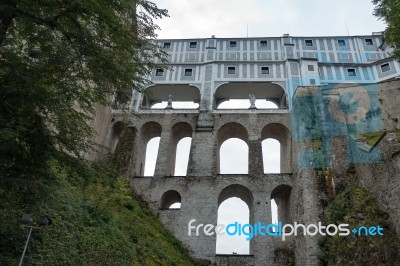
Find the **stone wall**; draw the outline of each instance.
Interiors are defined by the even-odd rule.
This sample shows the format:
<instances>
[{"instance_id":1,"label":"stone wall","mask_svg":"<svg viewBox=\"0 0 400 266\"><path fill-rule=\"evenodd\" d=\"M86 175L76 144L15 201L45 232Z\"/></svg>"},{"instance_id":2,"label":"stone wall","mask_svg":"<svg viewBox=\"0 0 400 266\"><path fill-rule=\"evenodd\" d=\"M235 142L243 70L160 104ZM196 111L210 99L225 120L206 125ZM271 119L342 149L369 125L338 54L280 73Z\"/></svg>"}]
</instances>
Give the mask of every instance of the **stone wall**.
<instances>
[{"instance_id":1,"label":"stone wall","mask_svg":"<svg viewBox=\"0 0 400 266\"><path fill-rule=\"evenodd\" d=\"M167 228L190 249L194 256L224 265L283 265L282 254L294 254L296 265L318 265L319 238L300 236L283 241L272 237L256 237L250 241L250 256L215 256L216 236L188 236L188 222L196 218L195 224L216 224L220 199L233 194L246 202L250 210L250 221L269 223L271 219L270 198L277 198L280 213L279 217L290 223L315 224L323 220L326 199L335 194L335 185L342 183L347 170L354 164L359 177L358 184L374 194L383 210L389 213L391 221L396 225L396 230L400 233L400 199L399 195L400 145L396 132L400 128L398 119L400 112L398 105L400 92L398 80L377 84L332 86L325 89L317 86L297 87L291 111L281 109L267 110L144 110L129 118L127 127L132 131L131 142L121 142L130 145L131 154L126 174L130 179L130 185L150 206ZM248 174L234 175L220 175L219 170L219 149L223 141L231 137L240 138L248 144L249 150ZM274 138L281 142L281 174L263 174L261 141L266 138ZM192 137L187 177L174 177L173 167L175 160L176 145L182 137ZM155 173L154 177L143 177L146 143L154 136L161 137ZM359 142L360 135L372 131L387 131L386 135L373 148ZM163 194L169 191L179 192L181 206L179 210L165 209L162 204ZM116 125L124 119L115 112L115 119L109 127L107 144L118 143L119 133ZM353 103L351 95L355 95L360 107L369 106L365 110L359 108L351 115L352 110L343 111L340 102ZM324 190L321 187L321 175L323 179Z\"/></svg>"}]
</instances>

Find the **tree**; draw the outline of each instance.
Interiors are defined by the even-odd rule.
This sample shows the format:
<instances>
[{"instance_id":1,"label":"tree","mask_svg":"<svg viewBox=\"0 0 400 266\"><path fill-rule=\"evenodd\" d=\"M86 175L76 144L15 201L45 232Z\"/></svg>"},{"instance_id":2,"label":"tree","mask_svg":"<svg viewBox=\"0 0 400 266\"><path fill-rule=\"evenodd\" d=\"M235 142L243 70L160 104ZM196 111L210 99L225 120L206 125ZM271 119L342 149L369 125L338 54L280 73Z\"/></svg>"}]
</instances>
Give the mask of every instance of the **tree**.
<instances>
[{"instance_id":1,"label":"tree","mask_svg":"<svg viewBox=\"0 0 400 266\"><path fill-rule=\"evenodd\" d=\"M51 158L64 159L72 155L78 157L92 147L91 138L94 132L87 122L93 115L96 103L111 105L111 95L119 102L125 102L129 99L132 89L139 90L154 66L153 60L155 56L164 60L164 53L150 40L156 38L154 20L168 15L166 10L157 8L155 4L146 0L43 0L39 1L23 0L3 0L0 4L0 170L0 182L14 181L20 179L36 184L51 177L48 164Z\"/></svg>"},{"instance_id":2,"label":"tree","mask_svg":"<svg viewBox=\"0 0 400 266\"><path fill-rule=\"evenodd\" d=\"M390 46L394 48L393 57L400 60L400 2L397 0L373 0L372 2L376 5L374 11L374 15L385 21L387 25L384 35L384 39L386 43Z\"/></svg>"}]
</instances>

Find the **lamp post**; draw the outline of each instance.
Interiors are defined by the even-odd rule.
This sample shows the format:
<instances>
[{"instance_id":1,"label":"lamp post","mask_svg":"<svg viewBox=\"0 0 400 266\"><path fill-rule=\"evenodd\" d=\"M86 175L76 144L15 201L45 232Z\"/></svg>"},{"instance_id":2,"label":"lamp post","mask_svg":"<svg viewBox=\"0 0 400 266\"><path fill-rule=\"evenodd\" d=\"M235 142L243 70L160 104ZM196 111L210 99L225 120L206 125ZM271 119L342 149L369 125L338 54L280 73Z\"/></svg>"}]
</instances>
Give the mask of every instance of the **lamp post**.
<instances>
[{"instance_id":1,"label":"lamp post","mask_svg":"<svg viewBox=\"0 0 400 266\"><path fill-rule=\"evenodd\" d=\"M37 228L50 225L52 222L52 221L49 217L45 216L40 216L37 221L36 223L38 226L31 225L33 224L33 220L30 214L23 214L20 219L19 222L23 224L23 226L30 228L23 252L20 261L19 266L22 266L23 261L28 245L32 232L33 228Z\"/></svg>"}]
</instances>

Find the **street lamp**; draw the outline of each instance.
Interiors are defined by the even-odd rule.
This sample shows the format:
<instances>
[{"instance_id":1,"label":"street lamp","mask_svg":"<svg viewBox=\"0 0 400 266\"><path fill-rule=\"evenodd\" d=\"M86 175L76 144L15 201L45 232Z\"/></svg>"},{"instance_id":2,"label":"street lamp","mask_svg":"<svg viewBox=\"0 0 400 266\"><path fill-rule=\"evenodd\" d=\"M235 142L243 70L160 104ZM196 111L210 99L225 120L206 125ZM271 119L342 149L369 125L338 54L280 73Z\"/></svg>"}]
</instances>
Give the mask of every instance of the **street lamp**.
<instances>
[{"instance_id":1,"label":"street lamp","mask_svg":"<svg viewBox=\"0 0 400 266\"><path fill-rule=\"evenodd\" d=\"M20 261L19 266L22 266L23 261L28 245L31 235L33 228L38 228L43 226L47 226L52 224L52 220L49 217L45 216L40 216L37 221L36 224L39 226L34 226L33 224L33 220L30 214L26 214L24 213L21 217L19 221L24 227L28 227L30 228L27 239L25 245Z\"/></svg>"}]
</instances>

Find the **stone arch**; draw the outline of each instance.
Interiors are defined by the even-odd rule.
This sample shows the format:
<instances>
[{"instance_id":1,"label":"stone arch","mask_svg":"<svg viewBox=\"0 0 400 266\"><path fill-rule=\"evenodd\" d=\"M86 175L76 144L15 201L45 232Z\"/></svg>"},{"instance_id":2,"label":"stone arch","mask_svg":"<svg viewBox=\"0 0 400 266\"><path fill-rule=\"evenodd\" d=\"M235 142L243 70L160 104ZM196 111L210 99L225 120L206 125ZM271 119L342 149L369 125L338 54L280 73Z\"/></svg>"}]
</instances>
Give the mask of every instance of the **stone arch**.
<instances>
[{"instance_id":1,"label":"stone arch","mask_svg":"<svg viewBox=\"0 0 400 266\"><path fill-rule=\"evenodd\" d=\"M232 197L237 197L244 201L249 207L250 211L252 211L253 203L253 196L250 190L246 187L242 185L238 184L232 184L222 189L218 197L218 206L224 201Z\"/></svg>"},{"instance_id":2,"label":"stone arch","mask_svg":"<svg viewBox=\"0 0 400 266\"><path fill-rule=\"evenodd\" d=\"M138 163L139 175L142 176L144 175L144 170L146 161L144 160L146 159L147 145L150 140L156 137L161 137L162 128L160 124L159 123L150 121L150 122L145 123L141 128L140 135L140 139L141 139L138 151Z\"/></svg>"},{"instance_id":3,"label":"stone arch","mask_svg":"<svg viewBox=\"0 0 400 266\"><path fill-rule=\"evenodd\" d=\"M242 140L248 143L248 133L246 128L241 124L234 122L228 122L220 127L217 134L217 138L219 143L219 146L226 140L230 138L237 138Z\"/></svg>"},{"instance_id":4,"label":"stone arch","mask_svg":"<svg viewBox=\"0 0 400 266\"><path fill-rule=\"evenodd\" d=\"M171 206L176 203L181 203L181 195L175 190L168 190L162 195L160 203L160 209L170 209Z\"/></svg>"},{"instance_id":5,"label":"stone arch","mask_svg":"<svg viewBox=\"0 0 400 266\"><path fill-rule=\"evenodd\" d=\"M116 147L124 129L124 124L122 121L118 121L113 123L110 129L108 147L110 151L110 153L113 153L115 151Z\"/></svg>"},{"instance_id":6,"label":"stone arch","mask_svg":"<svg viewBox=\"0 0 400 266\"><path fill-rule=\"evenodd\" d=\"M176 156L177 150L177 146L180 140L181 140L186 137L188 137L192 138L193 130L190 124L189 124L185 122L178 122L172 126L172 131L170 145L169 149L171 154L168 165L167 174L167 175L174 176L175 172Z\"/></svg>"},{"instance_id":7,"label":"stone arch","mask_svg":"<svg viewBox=\"0 0 400 266\"><path fill-rule=\"evenodd\" d=\"M249 215L248 220L244 222L250 224L254 224L254 220L253 205L254 200L252 192L246 187L242 185L238 184L232 184L222 189L218 197L218 215L221 215L220 210L221 204L227 200L234 198L238 198L244 202L247 205L249 213L247 214ZM249 241L249 254L252 254L253 252L252 248L253 244L253 239ZM217 242L218 240L218 235L217 237ZM248 244L247 240L246 241Z\"/></svg>"},{"instance_id":8,"label":"stone arch","mask_svg":"<svg viewBox=\"0 0 400 266\"><path fill-rule=\"evenodd\" d=\"M272 123L265 126L264 127L261 132L261 142L266 139L271 138L279 141L280 145L280 173L291 173L292 171L291 148L292 150L291 143L291 134L289 130L285 125L278 123Z\"/></svg>"},{"instance_id":9,"label":"stone arch","mask_svg":"<svg viewBox=\"0 0 400 266\"><path fill-rule=\"evenodd\" d=\"M169 95L173 95L173 101L179 101L199 103L201 95L200 96L200 91L199 87L191 84L158 84L154 85L149 85L144 91L143 96L141 102L141 109L150 109L154 104L159 103L163 101L167 101Z\"/></svg>"},{"instance_id":10,"label":"stone arch","mask_svg":"<svg viewBox=\"0 0 400 266\"><path fill-rule=\"evenodd\" d=\"M284 184L281 184L274 188L271 193L271 200L273 199L275 202L278 208L278 220L285 224L291 223L292 218L291 211L291 193L292 187L288 185Z\"/></svg>"},{"instance_id":11,"label":"stone arch","mask_svg":"<svg viewBox=\"0 0 400 266\"><path fill-rule=\"evenodd\" d=\"M282 104L286 94L285 88L281 85L277 83L271 82L257 82L239 81L237 82L229 82L220 84L219 86L215 88L214 99L214 107L215 109L224 101L232 99L249 99L249 94L254 95L256 99L265 99L269 101L273 102L277 104L279 108L285 108Z\"/></svg>"},{"instance_id":12,"label":"stone arch","mask_svg":"<svg viewBox=\"0 0 400 266\"><path fill-rule=\"evenodd\" d=\"M220 154L221 146L223 143L229 139L235 138L239 139L243 141L247 144L248 147L249 143L248 130L242 125L238 123L234 122L229 122L220 127L217 134L217 147L216 152L217 154L216 159L217 157L216 164L217 164L216 168L218 173L220 173L221 158ZM247 156L248 158L248 153ZM248 170L248 165L247 168Z\"/></svg>"}]
</instances>

